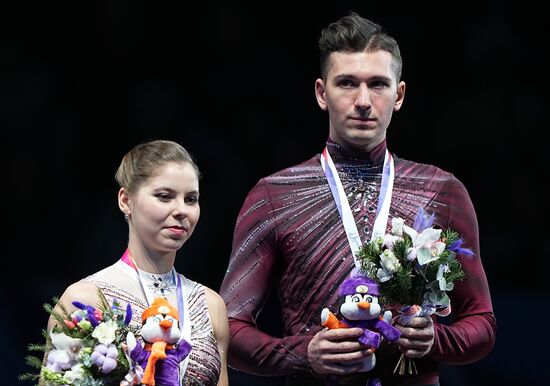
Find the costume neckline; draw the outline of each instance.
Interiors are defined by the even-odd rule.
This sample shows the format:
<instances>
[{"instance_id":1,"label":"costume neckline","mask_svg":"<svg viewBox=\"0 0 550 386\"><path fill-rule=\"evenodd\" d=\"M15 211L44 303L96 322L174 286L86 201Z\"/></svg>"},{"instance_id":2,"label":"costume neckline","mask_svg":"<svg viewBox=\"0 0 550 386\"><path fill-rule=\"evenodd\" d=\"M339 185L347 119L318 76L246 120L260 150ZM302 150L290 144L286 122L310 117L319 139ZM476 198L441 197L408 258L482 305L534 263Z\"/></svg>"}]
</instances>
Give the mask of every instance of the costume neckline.
<instances>
[{"instance_id":1,"label":"costume neckline","mask_svg":"<svg viewBox=\"0 0 550 386\"><path fill-rule=\"evenodd\" d=\"M366 166L371 166L382 165L384 162L387 146L386 139L385 139L373 149L369 151L361 151L348 149L328 138L326 142L326 147L330 154L335 164L344 163L362 164Z\"/></svg>"},{"instance_id":2,"label":"costume neckline","mask_svg":"<svg viewBox=\"0 0 550 386\"><path fill-rule=\"evenodd\" d=\"M165 297L175 291L177 286L175 276L171 269L169 272L160 274L156 273L150 273L137 268L144 285L156 296L160 296Z\"/></svg>"}]
</instances>

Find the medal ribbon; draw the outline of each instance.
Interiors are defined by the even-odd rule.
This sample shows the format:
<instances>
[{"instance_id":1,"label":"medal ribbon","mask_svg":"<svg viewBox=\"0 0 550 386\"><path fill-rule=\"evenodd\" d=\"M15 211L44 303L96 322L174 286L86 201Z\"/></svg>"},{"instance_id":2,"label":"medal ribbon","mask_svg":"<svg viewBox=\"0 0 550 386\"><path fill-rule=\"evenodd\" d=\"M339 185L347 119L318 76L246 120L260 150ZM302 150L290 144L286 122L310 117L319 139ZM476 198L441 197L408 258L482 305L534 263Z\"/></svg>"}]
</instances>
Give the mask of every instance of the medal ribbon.
<instances>
[{"instance_id":1,"label":"medal ribbon","mask_svg":"<svg viewBox=\"0 0 550 386\"><path fill-rule=\"evenodd\" d=\"M361 263L357 255L362 244L358 230L342 184L335 166L326 146L321 155L321 164L331 191L345 230L356 267L361 268ZM386 148L382 177L380 192L378 201L375 220L371 236L371 241L377 237L381 237L385 234L389 213L393 190L394 174L394 165L393 158Z\"/></svg>"}]
</instances>

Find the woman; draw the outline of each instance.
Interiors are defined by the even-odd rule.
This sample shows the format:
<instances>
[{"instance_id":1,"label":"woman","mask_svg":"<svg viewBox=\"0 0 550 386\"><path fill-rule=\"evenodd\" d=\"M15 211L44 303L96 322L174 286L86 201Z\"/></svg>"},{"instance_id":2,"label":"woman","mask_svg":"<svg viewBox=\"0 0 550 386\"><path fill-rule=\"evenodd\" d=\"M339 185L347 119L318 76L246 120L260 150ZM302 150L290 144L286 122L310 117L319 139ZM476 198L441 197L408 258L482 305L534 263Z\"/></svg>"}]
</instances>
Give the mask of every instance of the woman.
<instances>
[{"instance_id":1,"label":"woman","mask_svg":"<svg viewBox=\"0 0 550 386\"><path fill-rule=\"evenodd\" d=\"M181 363L183 378L179 380L182 385L228 385L227 365L228 325L225 304L216 292L177 273L174 268L176 253L191 236L200 216L199 195L199 170L189 153L180 145L172 141L156 140L135 146L124 157L116 173L116 179L120 187L118 194L118 204L129 226L129 239L127 249L116 263L68 287L60 299L69 312L76 310L71 302L76 301L86 304L99 304L99 288L108 299L116 298L125 306L128 302L133 308L132 325L141 326L141 313L149 307L156 297L164 297L177 308L183 322L182 335L193 346L188 359ZM56 321L50 317L47 329L52 329Z\"/></svg>"}]
</instances>

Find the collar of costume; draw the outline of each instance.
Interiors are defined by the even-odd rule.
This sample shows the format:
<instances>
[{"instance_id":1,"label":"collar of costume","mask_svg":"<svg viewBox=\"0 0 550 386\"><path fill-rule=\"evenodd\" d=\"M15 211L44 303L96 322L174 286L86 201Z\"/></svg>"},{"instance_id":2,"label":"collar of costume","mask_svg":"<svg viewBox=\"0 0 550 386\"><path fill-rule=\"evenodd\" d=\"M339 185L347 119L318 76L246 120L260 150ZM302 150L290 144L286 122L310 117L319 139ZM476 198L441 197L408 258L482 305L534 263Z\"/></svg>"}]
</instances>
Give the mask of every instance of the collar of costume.
<instances>
[{"instance_id":1,"label":"collar of costume","mask_svg":"<svg viewBox=\"0 0 550 386\"><path fill-rule=\"evenodd\" d=\"M330 154L329 149L334 144L329 142L322 152L320 161L343 224L354 259L356 267L361 268L361 263L357 255L362 244L360 236L346 195L335 165ZM373 152L364 153L360 158L369 160L375 163L380 159L379 152L380 149L384 150L384 159L383 163L381 184L379 198L376 211L376 217L372 231L371 240L384 235L386 230L393 190L394 172L394 165L393 158L383 142L381 145L377 146ZM356 156L356 152L350 154ZM342 148L336 145L340 150Z\"/></svg>"},{"instance_id":2,"label":"collar of costume","mask_svg":"<svg viewBox=\"0 0 550 386\"><path fill-rule=\"evenodd\" d=\"M188 309L187 297L185 287L182 283L182 276L176 272L175 268L172 266L172 275L176 283L176 288L177 304L179 320L179 326L182 333L180 340L183 339L190 343L191 341L191 332L190 319ZM154 295L146 287L143 282L143 278L137 265L128 248L126 249L120 260L122 266L133 278L139 282L146 299L148 307L151 305L154 299ZM189 359L188 355L180 364L180 368L179 375L181 380L186 369Z\"/></svg>"}]
</instances>

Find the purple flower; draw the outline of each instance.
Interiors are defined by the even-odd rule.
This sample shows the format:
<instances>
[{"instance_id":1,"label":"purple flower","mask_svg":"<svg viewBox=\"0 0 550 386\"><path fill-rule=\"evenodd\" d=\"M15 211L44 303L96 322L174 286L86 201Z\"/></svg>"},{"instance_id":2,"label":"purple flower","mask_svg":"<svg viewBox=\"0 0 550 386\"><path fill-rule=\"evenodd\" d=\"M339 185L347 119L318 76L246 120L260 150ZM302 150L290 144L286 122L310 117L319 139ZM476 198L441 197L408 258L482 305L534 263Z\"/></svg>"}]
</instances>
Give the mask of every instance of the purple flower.
<instances>
[{"instance_id":1,"label":"purple flower","mask_svg":"<svg viewBox=\"0 0 550 386\"><path fill-rule=\"evenodd\" d=\"M97 319L94 314L95 312L95 308L91 306L83 304L83 303L77 301L73 301L72 304L76 307L82 310L85 310L87 314L86 318L89 320L93 327L95 327L100 323Z\"/></svg>"},{"instance_id":2,"label":"purple flower","mask_svg":"<svg viewBox=\"0 0 550 386\"><path fill-rule=\"evenodd\" d=\"M98 326L100 322L95 316L95 308L91 307L92 306L87 306L86 310L88 315L87 314L87 319L89 320L93 327L97 327Z\"/></svg>"},{"instance_id":3,"label":"purple flower","mask_svg":"<svg viewBox=\"0 0 550 386\"><path fill-rule=\"evenodd\" d=\"M130 323L132 316L132 309L130 304L128 303L126 308L126 312L124 322L125 325L127 325Z\"/></svg>"},{"instance_id":4,"label":"purple flower","mask_svg":"<svg viewBox=\"0 0 550 386\"><path fill-rule=\"evenodd\" d=\"M465 241L461 238L451 244L447 249L456 253L457 254L467 256L472 256L474 253L470 249L461 247L464 242Z\"/></svg>"},{"instance_id":5,"label":"purple flower","mask_svg":"<svg viewBox=\"0 0 550 386\"><path fill-rule=\"evenodd\" d=\"M435 216L433 212L431 215L426 215L422 207L419 207L418 211L416 215L413 227L418 233L420 233L424 230L430 227L432 227L434 220Z\"/></svg>"},{"instance_id":6,"label":"purple flower","mask_svg":"<svg viewBox=\"0 0 550 386\"><path fill-rule=\"evenodd\" d=\"M82 310L86 310L87 306L86 305L82 303L77 301L73 301L72 304L76 307Z\"/></svg>"}]
</instances>

